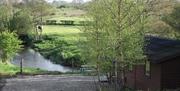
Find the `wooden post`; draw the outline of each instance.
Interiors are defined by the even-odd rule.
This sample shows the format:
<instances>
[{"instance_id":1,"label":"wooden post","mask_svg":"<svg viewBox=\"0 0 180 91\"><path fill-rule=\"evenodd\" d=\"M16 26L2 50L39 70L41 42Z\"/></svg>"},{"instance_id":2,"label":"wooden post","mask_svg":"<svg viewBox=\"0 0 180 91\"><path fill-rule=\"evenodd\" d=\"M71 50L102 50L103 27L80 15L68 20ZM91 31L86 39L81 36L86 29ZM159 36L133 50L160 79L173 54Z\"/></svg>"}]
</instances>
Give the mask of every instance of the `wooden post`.
<instances>
[{"instance_id":1,"label":"wooden post","mask_svg":"<svg viewBox=\"0 0 180 91\"><path fill-rule=\"evenodd\" d=\"M72 59L72 73L74 73L74 59Z\"/></svg>"},{"instance_id":2,"label":"wooden post","mask_svg":"<svg viewBox=\"0 0 180 91\"><path fill-rule=\"evenodd\" d=\"M23 72L23 58L21 58L20 65L20 73L22 76Z\"/></svg>"},{"instance_id":3,"label":"wooden post","mask_svg":"<svg viewBox=\"0 0 180 91\"><path fill-rule=\"evenodd\" d=\"M98 90L101 91L102 91L101 84L100 73L99 62L97 60L96 64L97 62L96 66L97 66L96 72L97 70L98 80L99 84L98 85ZM99 59L99 56L96 57Z\"/></svg>"}]
</instances>

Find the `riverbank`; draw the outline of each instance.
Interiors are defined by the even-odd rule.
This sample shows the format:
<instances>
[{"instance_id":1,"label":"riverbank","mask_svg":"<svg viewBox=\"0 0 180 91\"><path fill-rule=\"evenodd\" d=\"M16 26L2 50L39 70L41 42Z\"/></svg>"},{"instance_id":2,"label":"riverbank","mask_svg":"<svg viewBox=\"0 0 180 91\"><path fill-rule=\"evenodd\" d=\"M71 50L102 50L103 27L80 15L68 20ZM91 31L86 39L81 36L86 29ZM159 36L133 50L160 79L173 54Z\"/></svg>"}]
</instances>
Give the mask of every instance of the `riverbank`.
<instances>
[{"instance_id":1,"label":"riverbank","mask_svg":"<svg viewBox=\"0 0 180 91\"><path fill-rule=\"evenodd\" d=\"M23 75L21 76L29 76L44 75L59 75L74 76L94 76L95 74L96 73L84 72L83 73L79 71L75 71L71 72L73 71L66 72L62 73L64 72L54 71L49 71L43 70L36 68L23 68L23 72L24 73L20 74L20 67L16 66L12 64L6 64L0 63L0 78L10 78L19 76Z\"/></svg>"},{"instance_id":2,"label":"riverbank","mask_svg":"<svg viewBox=\"0 0 180 91\"><path fill-rule=\"evenodd\" d=\"M34 44L33 48L34 50L39 52L41 55L47 59L48 59L52 62L56 64L59 64L64 66L75 67L80 67L80 66L85 64L86 62L87 61L83 60L81 52L81 42L85 41L85 37L82 31L80 31L81 27L73 26L67 26L49 25L44 25L42 37L42 40L40 41L36 41Z\"/></svg>"},{"instance_id":3,"label":"riverbank","mask_svg":"<svg viewBox=\"0 0 180 91\"><path fill-rule=\"evenodd\" d=\"M12 64L6 64L0 63L0 77L13 77L18 75L19 73L20 75L20 67L16 66ZM44 70L32 68L23 68L23 75L29 75L44 74L49 72Z\"/></svg>"}]
</instances>

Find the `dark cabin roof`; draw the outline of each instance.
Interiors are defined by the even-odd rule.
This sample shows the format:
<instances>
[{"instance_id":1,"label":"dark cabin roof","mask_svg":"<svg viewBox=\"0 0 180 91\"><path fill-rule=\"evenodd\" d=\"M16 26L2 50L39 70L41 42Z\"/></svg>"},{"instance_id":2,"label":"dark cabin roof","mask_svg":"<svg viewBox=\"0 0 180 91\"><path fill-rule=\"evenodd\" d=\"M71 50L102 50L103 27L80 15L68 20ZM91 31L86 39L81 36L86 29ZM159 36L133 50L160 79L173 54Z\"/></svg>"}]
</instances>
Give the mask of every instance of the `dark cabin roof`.
<instances>
[{"instance_id":1,"label":"dark cabin roof","mask_svg":"<svg viewBox=\"0 0 180 91\"><path fill-rule=\"evenodd\" d=\"M178 56L180 56L180 40L175 40L163 38L148 36L144 39L146 39L146 42L147 44L145 48L145 52L150 62L155 63L162 63L167 61L171 61L169 60Z\"/></svg>"}]
</instances>

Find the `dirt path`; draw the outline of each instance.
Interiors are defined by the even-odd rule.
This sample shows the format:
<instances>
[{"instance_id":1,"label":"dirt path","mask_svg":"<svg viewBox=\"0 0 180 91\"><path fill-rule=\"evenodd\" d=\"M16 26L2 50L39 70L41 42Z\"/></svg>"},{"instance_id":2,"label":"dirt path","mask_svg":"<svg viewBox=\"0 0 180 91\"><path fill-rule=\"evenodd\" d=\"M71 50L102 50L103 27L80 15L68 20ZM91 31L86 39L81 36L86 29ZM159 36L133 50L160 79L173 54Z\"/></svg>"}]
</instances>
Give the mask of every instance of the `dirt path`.
<instances>
[{"instance_id":1,"label":"dirt path","mask_svg":"<svg viewBox=\"0 0 180 91\"><path fill-rule=\"evenodd\" d=\"M47 75L43 76L29 76L21 77L6 79L1 79L0 82L0 91L96 91L95 82L96 77L84 76L54 76Z\"/></svg>"}]
</instances>

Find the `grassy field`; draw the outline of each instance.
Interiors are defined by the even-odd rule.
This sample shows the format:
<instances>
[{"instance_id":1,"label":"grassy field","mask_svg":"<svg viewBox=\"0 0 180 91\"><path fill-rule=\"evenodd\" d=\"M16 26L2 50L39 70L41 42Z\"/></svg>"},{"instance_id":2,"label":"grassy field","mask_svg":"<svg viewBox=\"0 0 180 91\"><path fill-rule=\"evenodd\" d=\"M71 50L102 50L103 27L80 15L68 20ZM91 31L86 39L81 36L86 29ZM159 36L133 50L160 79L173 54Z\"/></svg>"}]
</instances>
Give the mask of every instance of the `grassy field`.
<instances>
[{"instance_id":1,"label":"grassy field","mask_svg":"<svg viewBox=\"0 0 180 91\"><path fill-rule=\"evenodd\" d=\"M44 35L57 35L61 38L66 41L76 41L85 37L81 36L83 35L82 31L80 31L80 28L82 27L72 26L66 26L52 25L48 25L44 26L43 36Z\"/></svg>"},{"instance_id":2,"label":"grassy field","mask_svg":"<svg viewBox=\"0 0 180 91\"><path fill-rule=\"evenodd\" d=\"M43 34L58 34L63 35L74 34L83 33L80 31L80 27L72 26L65 26L51 25L47 25L43 27L45 28L44 29Z\"/></svg>"},{"instance_id":3,"label":"grassy field","mask_svg":"<svg viewBox=\"0 0 180 91\"><path fill-rule=\"evenodd\" d=\"M0 63L0 76L11 76L15 75L20 72L20 67L15 66L11 64L9 64L7 65L8 64L4 65L6 64ZM23 72L27 74L35 74L45 72L45 71L37 69L29 68L23 68Z\"/></svg>"},{"instance_id":4,"label":"grassy field","mask_svg":"<svg viewBox=\"0 0 180 91\"><path fill-rule=\"evenodd\" d=\"M55 63L67 66L71 66L72 64L72 60L74 60L73 65L75 65L77 67L82 64L85 63L84 60L81 59L81 52L80 54L81 49L78 47L82 44L80 43L85 40L85 37L82 31L80 31L81 27L74 26L70 26L54 25L45 25L43 29L43 38L41 42L37 42L35 45L35 50L39 51L45 58L50 58L50 60L54 63Z\"/></svg>"}]
</instances>

